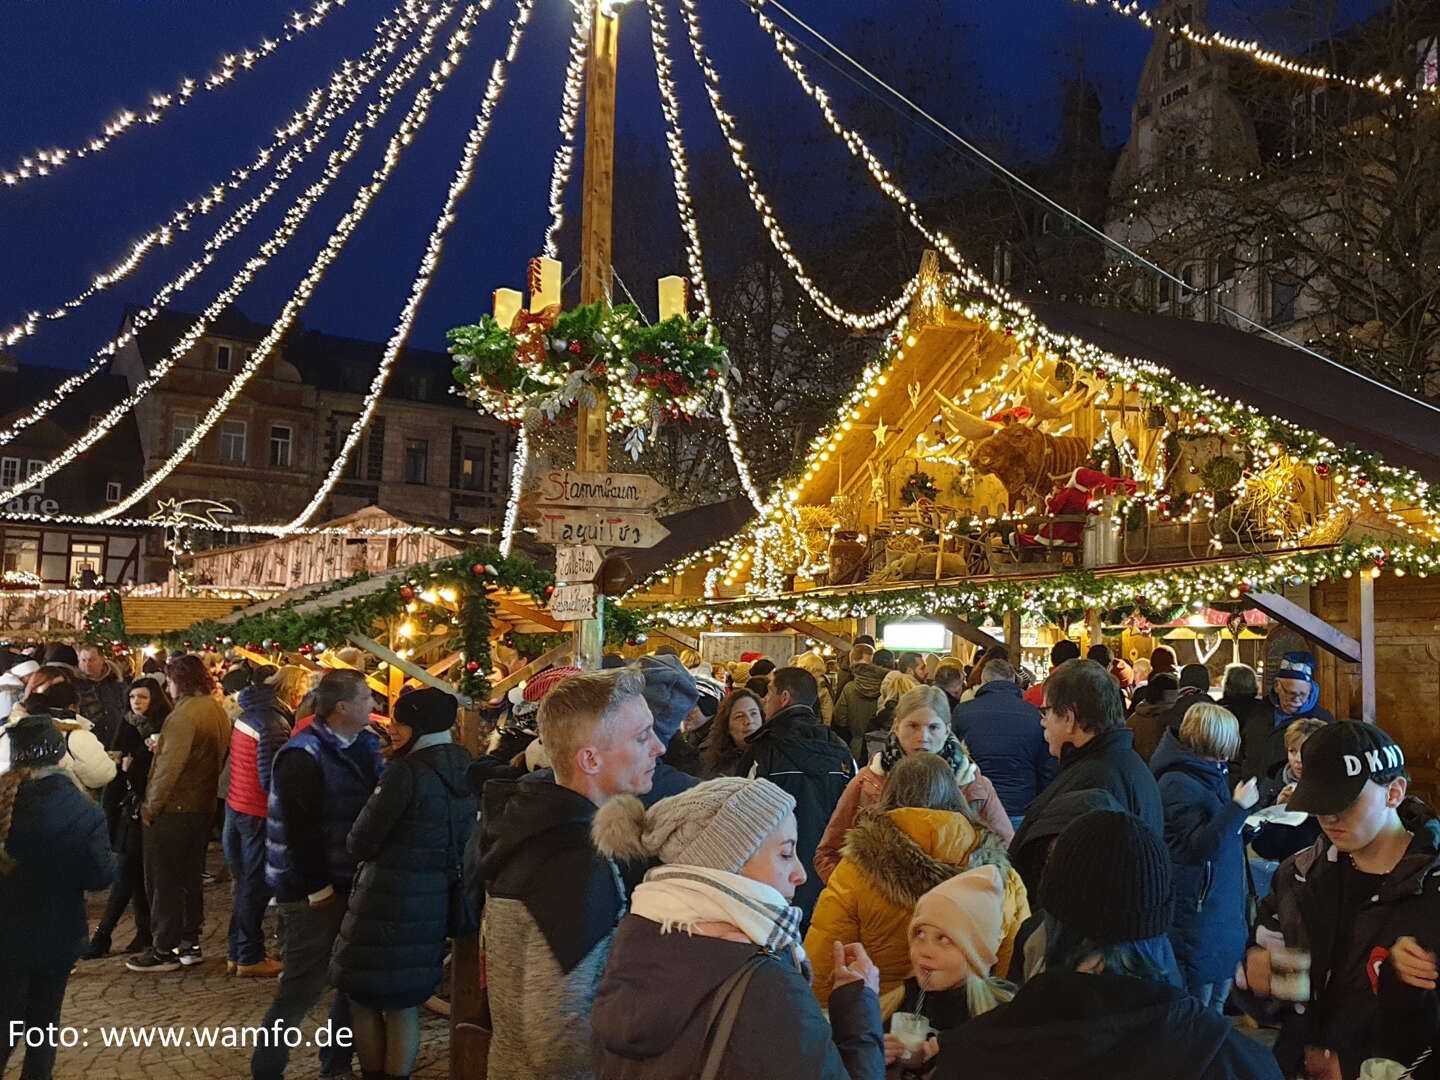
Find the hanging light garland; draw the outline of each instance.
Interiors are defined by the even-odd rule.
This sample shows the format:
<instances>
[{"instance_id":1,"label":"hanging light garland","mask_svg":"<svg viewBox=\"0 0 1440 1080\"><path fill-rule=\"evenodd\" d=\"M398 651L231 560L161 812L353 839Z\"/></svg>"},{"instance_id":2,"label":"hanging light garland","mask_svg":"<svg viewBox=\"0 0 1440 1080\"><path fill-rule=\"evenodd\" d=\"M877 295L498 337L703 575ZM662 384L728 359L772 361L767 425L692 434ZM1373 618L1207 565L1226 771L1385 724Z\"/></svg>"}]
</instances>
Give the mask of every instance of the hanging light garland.
<instances>
[{"instance_id":1,"label":"hanging light garland","mask_svg":"<svg viewBox=\"0 0 1440 1080\"><path fill-rule=\"evenodd\" d=\"M1170 23L1159 20L1135 0L1105 0L1105 5L1115 14L1132 19L1148 29L1166 31L1202 48L1214 48L1244 57L1260 65L1290 74L1338 84L1390 96L1403 93L1411 100L1419 100L1417 91L1434 95L1440 87L1429 85L1407 91L1407 80L1377 72L1363 79L1332 71L1322 65L1301 61L1264 47L1256 40L1244 40L1218 32L1198 30L1188 24ZM1076 4L1091 8L1101 7L1100 0L1071 0Z\"/></svg>"},{"instance_id":2,"label":"hanging light garland","mask_svg":"<svg viewBox=\"0 0 1440 1080\"><path fill-rule=\"evenodd\" d=\"M294 290L259 346L252 351L223 393L167 461L154 470L134 491L89 519L97 523L119 514L145 497L179 466L228 410L231 404L260 370L310 298L326 270L337 259L398 164L403 151L428 120L430 105L449 83L449 79L462 60L470 29L480 10L488 10L491 0L483 0L467 9L459 27L451 37L445 57L438 64L385 149L382 165L356 194L350 208L333 229L328 240ZM528 11L527 0L521 0L522 8Z\"/></svg>"},{"instance_id":3,"label":"hanging light garland","mask_svg":"<svg viewBox=\"0 0 1440 1080\"><path fill-rule=\"evenodd\" d=\"M331 151L324 173L288 211L272 237L261 246L259 255L251 258L158 363L154 364L128 395L99 418L86 433L36 471L0 493L0 503L6 502L68 465L107 434L203 337L211 323L297 231L304 219L359 150L367 130L379 122L394 95L415 72L434 40L423 36L401 66L386 81L387 92L348 131L342 147ZM437 69L429 85L420 90L386 153L386 165L355 199L365 207L393 168L398 149L423 122L434 94L446 84ZM254 374L264 358L257 349L221 397L227 406ZM461 28L452 36L447 57L439 67L447 72L454 67L455 49L468 39L468 27L479 13L473 5L461 19ZM139 499L137 495L83 520L93 523L117 516ZM193 447L189 444L183 452L177 451L161 468L167 476ZM351 211L331 236L332 243L343 226L346 239L358 221ZM327 266L339 251L327 247L320 256ZM443 21L450 9L447 5L435 18ZM207 417L212 425L218 415L213 410ZM280 335L266 335L272 344Z\"/></svg>"},{"instance_id":4,"label":"hanging light garland","mask_svg":"<svg viewBox=\"0 0 1440 1080\"><path fill-rule=\"evenodd\" d=\"M573 168L576 129L581 109L583 88L593 21L590 3L575 4L575 15L562 94L561 109L558 126L561 141L554 158L549 191L550 222L545 232L543 250L548 258L558 258L558 236L564 222L564 195Z\"/></svg>"},{"instance_id":5,"label":"hanging light garland","mask_svg":"<svg viewBox=\"0 0 1440 1080\"><path fill-rule=\"evenodd\" d=\"M736 167L773 246L811 300L831 319L853 330L869 331L890 324L909 304L919 283L918 275L907 282L899 295L879 309L868 313L849 311L818 287L794 252L767 198L761 190L754 171L744 156L744 147L736 132L734 118L723 109L719 88L719 75L706 54L700 38L698 14L694 0L679 0L692 53L705 78L707 97Z\"/></svg>"},{"instance_id":6,"label":"hanging light garland","mask_svg":"<svg viewBox=\"0 0 1440 1080\"><path fill-rule=\"evenodd\" d=\"M682 130L679 121L679 101L673 77L673 62L669 53L668 28L662 0L647 0L650 19L652 49L663 116L667 125L666 138L680 225L685 238L690 282L704 318L713 328L713 312L703 261L703 253L689 185L688 165ZM732 398L727 380L721 380L718 411L741 486L757 510L763 506L764 500L749 468L734 417Z\"/></svg>"},{"instance_id":7,"label":"hanging light garland","mask_svg":"<svg viewBox=\"0 0 1440 1080\"><path fill-rule=\"evenodd\" d=\"M472 180L475 162L489 132L496 103L504 88L507 69L515 57L532 13L534 0L519 0L504 56L493 64L480 109L449 188L445 202L428 239L426 250L395 328L388 340L377 371L360 412L324 480L307 505L286 528L301 527L317 512L343 474L353 451L377 406L392 369L410 333L415 315L424 297L443 250L444 239L454 220L455 207Z\"/></svg>"},{"instance_id":8,"label":"hanging light garland","mask_svg":"<svg viewBox=\"0 0 1440 1080\"><path fill-rule=\"evenodd\" d=\"M12 187L52 174L71 161L93 156L107 149L117 137L139 125L159 124L169 112L189 104L199 92L217 90L232 81L243 71L253 70L260 60L276 52L282 43L289 43L308 31L318 28L332 11L345 6L346 0L317 0L308 15L296 11L284 25L279 40L264 38L256 46L222 56L218 67L199 83L192 77L183 77L174 93L152 95L146 108L141 113L127 107L104 126L101 132L70 148L54 147L35 151L7 169L0 169L0 182Z\"/></svg>"},{"instance_id":9,"label":"hanging light garland","mask_svg":"<svg viewBox=\"0 0 1440 1080\"><path fill-rule=\"evenodd\" d=\"M364 57L354 70L332 80L330 102L304 141L288 149L264 189L236 210L205 244L202 255L159 289L149 303L132 314L124 329L93 354L84 370L65 379L0 433L0 445L7 444L101 371L120 350L137 338L170 302L215 261L223 247L243 230L278 189L326 138L335 120L354 104L383 68L383 57L400 43L390 37ZM250 259L201 318L171 353L165 371L202 336L211 319L242 291L256 272L288 244L309 211L360 147L364 134L378 123L396 94L414 76L441 26L455 8L448 2L426 24L415 47L398 64L382 84L378 99L367 108L366 116L353 125L340 150L332 152L326 173L291 206L271 239L261 245L259 257Z\"/></svg>"},{"instance_id":10,"label":"hanging light garland","mask_svg":"<svg viewBox=\"0 0 1440 1080\"><path fill-rule=\"evenodd\" d=\"M377 62L394 51L430 8L429 0L405 0L375 28L376 44L358 61L346 60L327 82L311 91L304 108L294 113L288 122L275 131L275 139L260 150L249 164L234 169L222 183L209 186L172 213L166 221L133 243L124 258L96 277L80 293L46 311L32 310L19 322L0 331L0 343L9 346L36 333L44 324L65 318L96 295L132 274L155 249L169 246L180 233L188 232L195 218L207 215L225 203L227 191L237 191L312 123L327 128L338 114L346 111L382 68ZM235 235L218 233L205 244L206 252ZM257 205L263 205L273 191L270 187Z\"/></svg>"}]
</instances>

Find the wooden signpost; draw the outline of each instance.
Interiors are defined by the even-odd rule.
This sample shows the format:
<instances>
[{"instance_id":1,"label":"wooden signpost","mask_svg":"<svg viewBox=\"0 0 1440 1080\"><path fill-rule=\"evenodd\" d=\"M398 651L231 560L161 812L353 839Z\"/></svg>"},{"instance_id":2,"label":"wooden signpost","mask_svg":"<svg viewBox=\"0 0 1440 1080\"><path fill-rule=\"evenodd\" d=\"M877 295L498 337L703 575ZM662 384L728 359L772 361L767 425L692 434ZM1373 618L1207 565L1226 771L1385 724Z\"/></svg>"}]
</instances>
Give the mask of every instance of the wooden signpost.
<instances>
[{"instance_id":1,"label":"wooden signpost","mask_svg":"<svg viewBox=\"0 0 1440 1080\"><path fill-rule=\"evenodd\" d=\"M657 505L668 495L667 490L649 475L641 474L580 472L576 470L553 469L542 478L536 502L543 505L573 507L599 507L618 510L647 510Z\"/></svg>"},{"instance_id":2,"label":"wooden signpost","mask_svg":"<svg viewBox=\"0 0 1440 1080\"><path fill-rule=\"evenodd\" d=\"M604 557L598 548L589 545L573 547L559 547L556 553L556 579L562 583L586 583L593 582L599 574L604 562Z\"/></svg>"},{"instance_id":3,"label":"wooden signpost","mask_svg":"<svg viewBox=\"0 0 1440 1080\"><path fill-rule=\"evenodd\" d=\"M558 545L591 545L604 548L652 548L670 533L653 515L594 508L572 508L540 506L539 511L539 529L537 537L542 543Z\"/></svg>"},{"instance_id":4,"label":"wooden signpost","mask_svg":"<svg viewBox=\"0 0 1440 1080\"><path fill-rule=\"evenodd\" d=\"M596 612L597 590L593 584L557 585L550 599L549 610L554 619L565 621L582 621L594 618Z\"/></svg>"}]
</instances>

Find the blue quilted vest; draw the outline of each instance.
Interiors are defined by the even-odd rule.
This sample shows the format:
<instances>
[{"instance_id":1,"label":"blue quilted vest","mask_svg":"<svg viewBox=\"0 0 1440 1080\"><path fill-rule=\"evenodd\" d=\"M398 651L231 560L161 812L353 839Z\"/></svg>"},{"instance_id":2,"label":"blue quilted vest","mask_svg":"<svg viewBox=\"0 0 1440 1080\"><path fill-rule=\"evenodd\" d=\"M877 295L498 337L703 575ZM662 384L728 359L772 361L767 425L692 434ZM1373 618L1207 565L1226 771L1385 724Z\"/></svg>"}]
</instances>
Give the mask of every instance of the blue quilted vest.
<instances>
[{"instance_id":1,"label":"blue quilted vest","mask_svg":"<svg viewBox=\"0 0 1440 1080\"><path fill-rule=\"evenodd\" d=\"M357 862L348 852L346 842L352 826L377 785L382 764L376 735L365 729L349 747L343 747L329 728L315 721L285 743L275 758L276 766L284 754L303 752L310 754L322 768L325 796L322 826L329 872L329 883L343 897L349 894ZM272 782L268 797L266 835L266 882L280 902L304 901L309 893L294 870L288 846L284 813Z\"/></svg>"}]
</instances>

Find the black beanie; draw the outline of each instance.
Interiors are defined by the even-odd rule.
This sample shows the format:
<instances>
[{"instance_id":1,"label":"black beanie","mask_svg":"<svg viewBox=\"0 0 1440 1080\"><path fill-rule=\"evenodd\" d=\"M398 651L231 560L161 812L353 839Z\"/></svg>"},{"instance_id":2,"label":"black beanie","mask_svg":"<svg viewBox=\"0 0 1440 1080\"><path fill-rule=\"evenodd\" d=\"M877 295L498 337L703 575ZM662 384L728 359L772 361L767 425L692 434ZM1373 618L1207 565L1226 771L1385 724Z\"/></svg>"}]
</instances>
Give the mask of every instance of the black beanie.
<instances>
[{"instance_id":1,"label":"black beanie","mask_svg":"<svg viewBox=\"0 0 1440 1080\"><path fill-rule=\"evenodd\" d=\"M408 692L397 699L392 719L411 728L417 736L448 731L456 721L458 700L450 693L433 687L425 687Z\"/></svg>"},{"instance_id":2,"label":"black beanie","mask_svg":"<svg viewBox=\"0 0 1440 1080\"><path fill-rule=\"evenodd\" d=\"M1094 810L1078 818L1062 831L1046 865L1040 891L1043 908L1072 932L1100 946L1145 940L1168 932L1173 907L1170 856L1163 842L1138 818L1126 811Z\"/></svg>"},{"instance_id":3,"label":"black beanie","mask_svg":"<svg viewBox=\"0 0 1440 1080\"><path fill-rule=\"evenodd\" d=\"M11 764L17 767L40 767L57 764L67 751L64 738L47 712L38 711L22 717L3 728L11 742Z\"/></svg>"},{"instance_id":4,"label":"black beanie","mask_svg":"<svg viewBox=\"0 0 1440 1080\"><path fill-rule=\"evenodd\" d=\"M1208 669L1202 664L1187 664L1181 669L1178 682L1179 687L1197 689L1203 691L1208 691L1210 684L1210 677Z\"/></svg>"}]
</instances>

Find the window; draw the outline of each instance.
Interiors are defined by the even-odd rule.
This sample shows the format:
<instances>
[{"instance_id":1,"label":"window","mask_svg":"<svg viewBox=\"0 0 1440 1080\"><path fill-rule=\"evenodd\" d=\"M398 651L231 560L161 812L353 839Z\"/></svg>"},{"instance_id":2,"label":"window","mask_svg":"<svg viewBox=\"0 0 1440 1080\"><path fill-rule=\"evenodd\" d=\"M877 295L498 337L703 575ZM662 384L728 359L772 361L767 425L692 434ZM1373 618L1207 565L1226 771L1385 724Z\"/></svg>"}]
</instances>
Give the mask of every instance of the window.
<instances>
[{"instance_id":1,"label":"window","mask_svg":"<svg viewBox=\"0 0 1440 1080\"><path fill-rule=\"evenodd\" d=\"M21 459L12 457L6 457L0 460L0 485L8 488L19 482Z\"/></svg>"},{"instance_id":2,"label":"window","mask_svg":"<svg viewBox=\"0 0 1440 1080\"><path fill-rule=\"evenodd\" d=\"M172 428L171 451L173 453L179 450L180 446L192 435L197 425L197 417L193 414L175 414L172 418Z\"/></svg>"},{"instance_id":3,"label":"window","mask_svg":"<svg viewBox=\"0 0 1440 1080\"><path fill-rule=\"evenodd\" d=\"M103 567L105 546L103 540L76 540L71 543L69 562L68 580L73 583L94 586L103 576Z\"/></svg>"},{"instance_id":4,"label":"window","mask_svg":"<svg viewBox=\"0 0 1440 1080\"><path fill-rule=\"evenodd\" d=\"M39 535L16 534L7 532L4 542L3 567L4 571L16 571L34 574L38 573L39 563Z\"/></svg>"},{"instance_id":5,"label":"window","mask_svg":"<svg viewBox=\"0 0 1440 1080\"><path fill-rule=\"evenodd\" d=\"M116 480L107 481L105 492L105 500L107 504L117 503L120 499L121 495L121 483Z\"/></svg>"},{"instance_id":6,"label":"window","mask_svg":"<svg viewBox=\"0 0 1440 1080\"><path fill-rule=\"evenodd\" d=\"M420 439L405 439L404 479L407 484L424 484L428 482L428 441Z\"/></svg>"},{"instance_id":7,"label":"window","mask_svg":"<svg viewBox=\"0 0 1440 1080\"><path fill-rule=\"evenodd\" d=\"M467 490L483 492L489 490L488 461L488 453L484 447L467 445L463 450L461 473L461 487Z\"/></svg>"},{"instance_id":8,"label":"window","mask_svg":"<svg viewBox=\"0 0 1440 1080\"><path fill-rule=\"evenodd\" d=\"M1440 85L1440 38L1431 38L1427 41L1422 41L1418 47L1420 58L1416 82L1425 90L1432 90Z\"/></svg>"},{"instance_id":9,"label":"window","mask_svg":"<svg viewBox=\"0 0 1440 1080\"><path fill-rule=\"evenodd\" d=\"M1161 276L1158 280L1158 308L1162 310L1168 309L1171 297L1171 279L1167 276Z\"/></svg>"},{"instance_id":10,"label":"window","mask_svg":"<svg viewBox=\"0 0 1440 1080\"><path fill-rule=\"evenodd\" d=\"M1288 324L1296 320L1296 300L1299 290L1297 282L1284 280L1272 280L1270 287L1270 321L1272 325Z\"/></svg>"},{"instance_id":11,"label":"window","mask_svg":"<svg viewBox=\"0 0 1440 1080\"><path fill-rule=\"evenodd\" d=\"M291 426L277 424L271 426L269 440L269 463L270 467L289 468L292 463L292 454L293 432Z\"/></svg>"},{"instance_id":12,"label":"window","mask_svg":"<svg viewBox=\"0 0 1440 1080\"><path fill-rule=\"evenodd\" d=\"M230 345L217 345L215 364L217 370L223 372L227 372L231 370L232 351Z\"/></svg>"},{"instance_id":13,"label":"window","mask_svg":"<svg viewBox=\"0 0 1440 1080\"><path fill-rule=\"evenodd\" d=\"M221 422L220 439L220 462L230 464L244 464L247 457L247 425L245 421L226 420Z\"/></svg>"},{"instance_id":14,"label":"window","mask_svg":"<svg viewBox=\"0 0 1440 1080\"><path fill-rule=\"evenodd\" d=\"M427 401L430 397L431 380L429 376L420 375L409 378L409 397L414 400L421 401Z\"/></svg>"},{"instance_id":15,"label":"window","mask_svg":"<svg viewBox=\"0 0 1440 1080\"><path fill-rule=\"evenodd\" d=\"M1177 291L1182 316L1188 318L1193 317L1193 308L1195 277L1195 266L1190 263L1181 268L1179 275L1183 284Z\"/></svg>"},{"instance_id":16,"label":"window","mask_svg":"<svg viewBox=\"0 0 1440 1080\"><path fill-rule=\"evenodd\" d=\"M1172 28L1170 39L1167 41L1164 59L1164 76L1170 77L1188 70L1190 66L1191 48L1190 41ZM1174 22L1176 27L1188 25L1192 17L1192 7L1187 5L1177 10Z\"/></svg>"},{"instance_id":17,"label":"window","mask_svg":"<svg viewBox=\"0 0 1440 1080\"><path fill-rule=\"evenodd\" d=\"M34 476L43 469L46 463L42 460L32 459L28 459L26 463L26 475L27 479ZM40 493L44 493L44 481L42 480L32 486L29 490Z\"/></svg>"}]
</instances>

